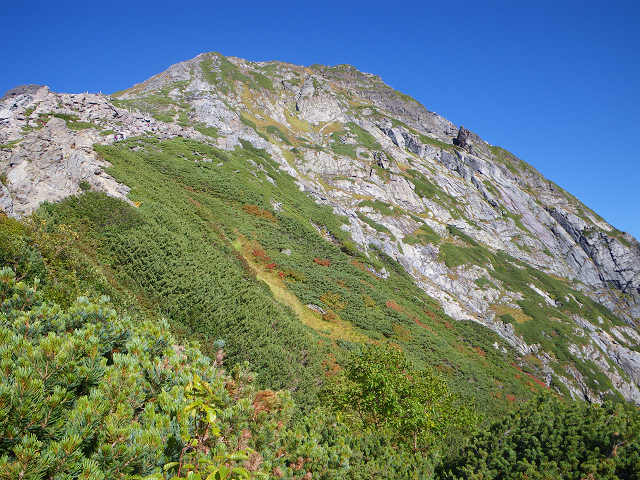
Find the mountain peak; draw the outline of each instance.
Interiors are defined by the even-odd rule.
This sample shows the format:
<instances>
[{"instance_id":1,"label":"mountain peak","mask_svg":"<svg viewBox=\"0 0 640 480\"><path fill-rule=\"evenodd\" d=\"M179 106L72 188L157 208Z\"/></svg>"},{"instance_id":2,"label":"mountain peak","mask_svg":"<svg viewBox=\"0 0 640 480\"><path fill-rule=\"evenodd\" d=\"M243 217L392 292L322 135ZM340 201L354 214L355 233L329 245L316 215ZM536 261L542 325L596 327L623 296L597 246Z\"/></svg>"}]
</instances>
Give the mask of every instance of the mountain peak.
<instances>
[{"instance_id":1,"label":"mountain peak","mask_svg":"<svg viewBox=\"0 0 640 480\"><path fill-rule=\"evenodd\" d=\"M348 65L304 67L276 61L255 62L211 52L177 64L143 82L109 97L95 94L57 94L35 86L14 88L1 100L0 141L9 145L1 151L3 182L2 208L15 216L29 213L43 200L58 201L65 195L79 193L81 182L123 198L134 186L116 182L103 171L108 166L90 145L108 145L152 156L157 142L185 139L194 143L178 156L186 162L212 162L211 153L198 153L198 144L228 152L260 150L320 206L327 206L344 220L341 231L350 238L348 246L321 225L312 224L324 239L357 256L390 258L454 320L475 322L496 334L531 363L548 386L555 377L573 396L598 401L614 390L626 399L640 404L640 354L635 350L640 343L636 330L640 316L640 247L635 238L617 230L575 198L511 153L488 143L466 128L457 126L384 83L381 78ZM268 219L278 211L273 205L288 205L285 196L271 192L262 207L248 205L247 209ZM250 159L256 181L279 184L261 163L264 157ZM328 313L339 301L325 293L304 301ZM588 375L609 379L602 386L588 382ZM585 357L590 359L589 369L574 370ZM53 161L73 167L46 170ZM385 278L380 269L368 269L376 279ZM552 337L562 336L562 349Z\"/></svg>"}]
</instances>

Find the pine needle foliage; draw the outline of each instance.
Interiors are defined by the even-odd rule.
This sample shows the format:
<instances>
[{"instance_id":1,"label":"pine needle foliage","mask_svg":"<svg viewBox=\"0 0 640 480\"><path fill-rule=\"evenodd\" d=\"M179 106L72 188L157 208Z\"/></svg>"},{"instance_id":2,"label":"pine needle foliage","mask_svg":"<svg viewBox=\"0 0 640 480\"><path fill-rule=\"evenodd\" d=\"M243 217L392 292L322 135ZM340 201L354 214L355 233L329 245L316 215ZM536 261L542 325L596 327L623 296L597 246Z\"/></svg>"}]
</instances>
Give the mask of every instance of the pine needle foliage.
<instances>
[{"instance_id":1,"label":"pine needle foliage","mask_svg":"<svg viewBox=\"0 0 640 480\"><path fill-rule=\"evenodd\" d=\"M485 479L557 479L578 480L586 478L612 479L635 479L640 471L640 417L638 410L608 403L591 405L584 403L565 403L550 395L544 395L536 398L518 412L514 412L474 436L457 460L446 462L441 470L444 478Z\"/></svg>"}]
</instances>

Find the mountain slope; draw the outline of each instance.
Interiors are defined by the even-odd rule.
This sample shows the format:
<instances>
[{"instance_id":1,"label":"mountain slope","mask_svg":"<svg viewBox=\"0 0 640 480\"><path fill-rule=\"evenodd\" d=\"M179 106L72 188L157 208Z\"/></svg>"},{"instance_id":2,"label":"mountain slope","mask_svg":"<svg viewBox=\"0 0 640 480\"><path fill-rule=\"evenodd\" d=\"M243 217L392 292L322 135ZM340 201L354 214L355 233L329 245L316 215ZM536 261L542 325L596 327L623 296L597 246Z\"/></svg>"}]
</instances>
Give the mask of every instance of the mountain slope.
<instances>
[{"instance_id":1,"label":"mountain slope","mask_svg":"<svg viewBox=\"0 0 640 480\"><path fill-rule=\"evenodd\" d=\"M199 55L110 98L99 95L61 95L36 86L4 97L1 118L3 209L16 216L31 212L43 199L55 201L84 189L101 190L136 203L147 230L133 238L127 250L125 235L119 232L105 248L123 264L140 262L139 238L159 238L159 226L191 211L197 217L200 239L210 235L232 259L269 286L263 294L285 310L284 317L301 320L313 329L315 338L342 351L368 338L396 342L417 361L439 366L458 390L500 404L508 396L527 397L526 390L549 386L564 394L595 401L615 396L640 404L640 336L637 331L640 314L640 246L633 236L620 232L523 161L429 111L414 100L384 84L380 78L345 65L301 67L278 62L252 62L211 53ZM169 282L164 266L155 273L156 279L140 279L140 272L149 272L156 247L149 244L148 265L115 274L120 282L138 283L133 291L152 298L175 317L174 328L192 328L210 321L215 334L230 334L198 308L184 316L171 291L159 294L154 281ZM49 212L58 224L68 220L70 204L64 202ZM205 248L194 236L182 252ZM173 235L183 227L177 222L162 235ZM166 240L177 249L181 239ZM237 359L251 359L246 349ZM105 235L94 224L93 235ZM171 205L172 217L163 214Z\"/></svg>"}]
</instances>

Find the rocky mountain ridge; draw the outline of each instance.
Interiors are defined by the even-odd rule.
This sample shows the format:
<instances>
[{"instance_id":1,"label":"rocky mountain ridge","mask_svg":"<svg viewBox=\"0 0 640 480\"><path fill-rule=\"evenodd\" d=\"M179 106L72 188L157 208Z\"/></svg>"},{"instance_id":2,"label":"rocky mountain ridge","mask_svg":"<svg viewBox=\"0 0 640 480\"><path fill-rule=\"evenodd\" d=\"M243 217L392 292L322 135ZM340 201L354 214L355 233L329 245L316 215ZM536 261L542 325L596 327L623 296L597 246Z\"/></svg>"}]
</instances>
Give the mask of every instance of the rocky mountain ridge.
<instances>
[{"instance_id":1,"label":"rocky mountain ridge","mask_svg":"<svg viewBox=\"0 0 640 480\"><path fill-rule=\"evenodd\" d=\"M303 67L277 62L253 62L212 53L171 66L168 70L111 97L97 94L57 94L36 85L10 92L0 101L0 157L3 210L16 217L30 213L44 200L56 201L90 187L126 200L128 189L103 172L108 166L92 148L94 144L113 144L126 137L151 136L161 139L185 137L231 151L245 141L266 152L312 197L349 220L342 228L349 232L356 248L366 254L373 245L400 263L426 293L437 300L448 315L457 320L472 320L494 331L526 357L536 358L540 376L550 386L554 374L574 396L598 402L606 392L570 363L560 366L560 357L545 346L554 334L553 322L567 325L576 336L566 347L576 360L588 360L592 375L603 374L624 399L640 404L640 334L640 244L632 236L621 232L511 153L487 143L475 134L455 125L383 83L380 78L345 65ZM586 319L572 289L596 301L624 322L611 320L603 310Z\"/></svg>"}]
</instances>

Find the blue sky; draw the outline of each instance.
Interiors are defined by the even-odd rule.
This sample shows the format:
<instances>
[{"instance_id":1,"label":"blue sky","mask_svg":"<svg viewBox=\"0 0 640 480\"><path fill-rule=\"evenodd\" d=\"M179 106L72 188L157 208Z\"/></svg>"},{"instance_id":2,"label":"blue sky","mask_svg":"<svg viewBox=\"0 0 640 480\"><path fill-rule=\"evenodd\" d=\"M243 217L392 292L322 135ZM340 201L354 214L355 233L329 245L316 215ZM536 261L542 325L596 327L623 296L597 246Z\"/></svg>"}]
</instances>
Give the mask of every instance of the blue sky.
<instances>
[{"instance_id":1,"label":"blue sky","mask_svg":"<svg viewBox=\"0 0 640 480\"><path fill-rule=\"evenodd\" d=\"M74 93L84 91L111 93L129 87L202 52L214 51L255 61L278 60L304 65L349 63L360 70L380 75L387 84L413 97L457 125L462 124L492 144L506 148L591 207L613 225L640 238L640 4L639 0L609 1L466 1L347 1L195 1L35 1L25 0L3 4L3 38L0 44L0 93L24 82L46 84L54 91Z\"/></svg>"}]
</instances>

